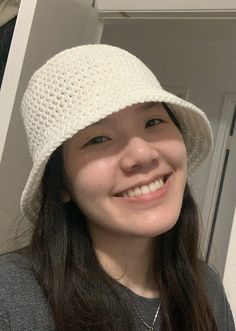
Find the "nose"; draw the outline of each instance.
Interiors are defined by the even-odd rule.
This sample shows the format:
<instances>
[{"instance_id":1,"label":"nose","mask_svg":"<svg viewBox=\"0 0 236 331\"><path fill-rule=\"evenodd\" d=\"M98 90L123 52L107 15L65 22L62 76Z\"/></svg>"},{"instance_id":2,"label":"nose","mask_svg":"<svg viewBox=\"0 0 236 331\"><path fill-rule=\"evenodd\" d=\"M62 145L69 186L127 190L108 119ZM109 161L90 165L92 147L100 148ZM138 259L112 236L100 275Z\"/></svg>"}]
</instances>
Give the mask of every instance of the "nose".
<instances>
[{"instance_id":1,"label":"nose","mask_svg":"<svg viewBox=\"0 0 236 331\"><path fill-rule=\"evenodd\" d=\"M159 154L158 150L149 142L139 137L132 137L124 148L121 159L120 160L120 164L123 171L127 172L131 172L140 169L144 169L148 168L153 165L153 164L158 162Z\"/></svg>"}]
</instances>

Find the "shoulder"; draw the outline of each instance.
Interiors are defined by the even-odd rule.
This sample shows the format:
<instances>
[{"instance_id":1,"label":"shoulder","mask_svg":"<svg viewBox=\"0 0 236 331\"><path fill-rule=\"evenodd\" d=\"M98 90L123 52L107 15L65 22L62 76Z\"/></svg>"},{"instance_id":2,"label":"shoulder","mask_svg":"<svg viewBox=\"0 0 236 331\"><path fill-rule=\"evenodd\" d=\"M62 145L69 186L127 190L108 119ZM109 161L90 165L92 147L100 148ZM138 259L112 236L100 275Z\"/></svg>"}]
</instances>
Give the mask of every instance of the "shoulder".
<instances>
[{"instance_id":1,"label":"shoulder","mask_svg":"<svg viewBox=\"0 0 236 331\"><path fill-rule=\"evenodd\" d=\"M200 267L203 281L209 303L213 311L218 327L219 331L233 331L235 330L233 318L230 306L226 296L225 290L219 274L215 268L209 264L205 262L201 261Z\"/></svg>"},{"instance_id":2,"label":"shoulder","mask_svg":"<svg viewBox=\"0 0 236 331\"><path fill-rule=\"evenodd\" d=\"M200 268L202 275L203 281L206 288L207 292L209 296L214 295L215 297L215 294L222 295L224 294L224 290L222 282L218 272L217 271L214 267L209 264L205 262L201 261L200 264Z\"/></svg>"},{"instance_id":3,"label":"shoulder","mask_svg":"<svg viewBox=\"0 0 236 331\"><path fill-rule=\"evenodd\" d=\"M14 270L15 269L29 268L30 264L29 260L27 256L27 248L14 252L4 253L5 254L0 254L0 271L1 275L4 271L8 271L9 272Z\"/></svg>"},{"instance_id":4,"label":"shoulder","mask_svg":"<svg viewBox=\"0 0 236 331\"><path fill-rule=\"evenodd\" d=\"M0 329L2 330L1 325L5 325L10 324L11 329L18 330L28 330L32 329L43 330L53 330L47 326L52 325L50 310L43 292L38 283L31 267L30 261L24 249L22 251L0 255Z\"/></svg>"},{"instance_id":5,"label":"shoulder","mask_svg":"<svg viewBox=\"0 0 236 331\"><path fill-rule=\"evenodd\" d=\"M22 294L26 295L33 292L38 286L36 279L33 272L28 258L23 249L22 251L0 255L0 300L7 294ZM28 290L26 293L26 289Z\"/></svg>"}]
</instances>

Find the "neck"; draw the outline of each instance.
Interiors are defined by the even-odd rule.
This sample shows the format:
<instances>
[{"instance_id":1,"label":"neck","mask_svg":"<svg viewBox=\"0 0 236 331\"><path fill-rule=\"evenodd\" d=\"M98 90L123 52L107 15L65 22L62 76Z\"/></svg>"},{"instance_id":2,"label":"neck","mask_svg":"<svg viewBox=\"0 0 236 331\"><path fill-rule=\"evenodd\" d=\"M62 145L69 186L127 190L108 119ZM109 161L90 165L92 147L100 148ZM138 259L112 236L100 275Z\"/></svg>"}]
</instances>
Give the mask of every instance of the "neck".
<instances>
[{"instance_id":1,"label":"neck","mask_svg":"<svg viewBox=\"0 0 236 331\"><path fill-rule=\"evenodd\" d=\"M154 278L154 274L152 268L153 246L153 238L138 238L119 236L116 234L109 233L109 235L104 236L104 233L100 233L97 231L90 231L96 255L103 269L113 278L123 285L127 287L140 296L152 298L158 296L158 290Z\"/></svg>"}]
</instances>

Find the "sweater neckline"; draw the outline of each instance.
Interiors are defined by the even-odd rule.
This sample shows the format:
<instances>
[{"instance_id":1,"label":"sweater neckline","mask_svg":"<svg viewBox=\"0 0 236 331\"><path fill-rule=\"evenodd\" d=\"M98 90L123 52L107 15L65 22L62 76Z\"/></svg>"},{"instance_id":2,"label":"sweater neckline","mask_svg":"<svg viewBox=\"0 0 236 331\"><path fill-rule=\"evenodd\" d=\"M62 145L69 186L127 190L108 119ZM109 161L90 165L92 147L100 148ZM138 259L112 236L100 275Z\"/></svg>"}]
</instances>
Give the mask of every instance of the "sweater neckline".
<instances>
[{"instance_id":1,"label":"sweater neckline","mask_svg":"<svg viewBox=\"0 0 236 331\"><path fill-rule=\"evenodd\" d=\"M142 296L136 293L126 286L118 282L119 285L133 300L145 303L155 303L159 301L160 301L160 296L158 296L151 298Z\"/></svg>"}]
</instances>

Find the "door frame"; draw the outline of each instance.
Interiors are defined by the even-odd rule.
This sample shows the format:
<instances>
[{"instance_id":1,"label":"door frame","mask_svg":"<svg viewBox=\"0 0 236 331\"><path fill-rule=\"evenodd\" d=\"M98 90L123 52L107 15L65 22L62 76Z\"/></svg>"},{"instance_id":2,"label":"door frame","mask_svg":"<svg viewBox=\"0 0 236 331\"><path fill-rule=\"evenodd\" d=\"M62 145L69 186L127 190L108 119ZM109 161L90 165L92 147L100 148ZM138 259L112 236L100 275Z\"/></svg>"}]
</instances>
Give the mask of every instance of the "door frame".
<instances>
[{"instance_id":1,"label":"door frame","mask_svg":"<svg viewBox=\"0 0 236 331\"><path fill-rule=\"evenodd\" d=\"M215 145L211 162L209 176L206 189L203 206L202 215L204 222L204 227L202 243L202 252L205 259L208 250L209 240L210 238L213 220L220 183L224 162L225 157L225 153L228 142L230 130L236 104L236 94L226 94L225 96L217 133L217 136L215 141Z\"/></svg>"}]
</instances>

